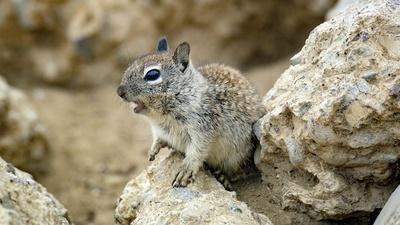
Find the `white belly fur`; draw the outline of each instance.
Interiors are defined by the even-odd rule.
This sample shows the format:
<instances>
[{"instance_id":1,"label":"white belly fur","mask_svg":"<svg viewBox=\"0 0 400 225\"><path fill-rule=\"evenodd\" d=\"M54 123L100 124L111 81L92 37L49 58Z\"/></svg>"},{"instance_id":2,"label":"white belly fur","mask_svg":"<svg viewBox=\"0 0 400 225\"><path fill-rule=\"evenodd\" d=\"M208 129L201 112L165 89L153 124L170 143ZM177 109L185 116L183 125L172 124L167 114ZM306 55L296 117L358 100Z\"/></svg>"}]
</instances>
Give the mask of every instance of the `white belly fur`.
<instances>
[{"instance_id":1,"label":"white belly fur","mask_svg":"<svg viewBox=\"0 0 400 225\"><path fill-rule=\"evenodd\" d=\"M242 142L233 144L232 140L229 140L225 137L220 137L215 138L210 144L209 148L204 150L208 151L207 156L205 160L206 163L215 168L220 168L226 173L233 173L239 168L241 163L248 153L246 143ZM167 142L169 146L180 152L186 154L186 150L191 141L189 136L185 128L177 124L173 121L169 121L168 125L168 129L164 129L154 123L151 123L153 132L154 138L159 138Z\"/></svg>"},{"instance_id":2,"label":"white belly fur","mask_svg":"<svg viewBox=\"0 0 400 225\"><path fill-rule=\"evenodd\" d=\"M174 150L181 151L179 152L185 153L188 145L189 143L188 136L187 132L183 129L177 126L172 126L168 128L170 128L168 131L163 129L156 125L152 125L152 129L154 138L158 137L159 138L168 143L170 147L174 148Z\"/></svg>"}]
</instances>

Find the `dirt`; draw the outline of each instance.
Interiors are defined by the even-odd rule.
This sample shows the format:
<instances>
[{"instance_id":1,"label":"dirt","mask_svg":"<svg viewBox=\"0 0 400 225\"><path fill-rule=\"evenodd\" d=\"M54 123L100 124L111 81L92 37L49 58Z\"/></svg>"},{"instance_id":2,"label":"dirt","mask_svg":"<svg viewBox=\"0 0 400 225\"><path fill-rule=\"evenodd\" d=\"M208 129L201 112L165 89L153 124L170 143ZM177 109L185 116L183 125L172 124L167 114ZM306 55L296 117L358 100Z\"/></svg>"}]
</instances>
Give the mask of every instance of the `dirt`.
<instances>
[{"instance_id":1,"label":"dirt","mask_svg":"<svg viewBox=\"0 0 400 225\"><path fill-rule=\"evenodd\" d=\"M28 80L21 80L17 78L9 80L11 84L25 90L29 96L48 132L52 153L51 165L46 175L37 177L37 180L45 186L69 211L70 216L76 225L88 225L93 224L100 225L113 224L113 216L116 202L127 182L147 166L147 150L151 143L151 134L149 126L144 119L137 115L132 115L128 108L116 95L116 90L119 80L111 79L95 86L74 88L61 87L33 84ZM288 66L288 60L285 59L269 66L256 68L244 72L262 95L270 88L275 80Z\"/></svg>"}]
</instances>

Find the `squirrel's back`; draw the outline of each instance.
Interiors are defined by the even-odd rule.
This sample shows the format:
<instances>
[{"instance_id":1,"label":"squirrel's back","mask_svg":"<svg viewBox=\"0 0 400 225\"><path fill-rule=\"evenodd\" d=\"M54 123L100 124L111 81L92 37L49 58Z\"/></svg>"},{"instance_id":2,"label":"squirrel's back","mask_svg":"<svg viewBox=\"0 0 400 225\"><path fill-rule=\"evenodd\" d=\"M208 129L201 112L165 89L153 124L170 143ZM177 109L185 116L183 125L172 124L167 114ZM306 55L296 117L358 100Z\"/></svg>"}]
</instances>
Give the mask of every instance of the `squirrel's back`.
<instances>
[{"instance_id":1,"label":"squirrel's back","mask_svg":"<svg viewBox=\"0 0 400 225\"><path fill-rule=\"evenodd\" d=\"M222 104L227 104L239 111L245 112L250 114L250 116L258 120L263 114L264 109L261 104L261 98L253 86L239 71L227 66L220 64L208 64L198 68L198 71L205 77L208 82L210 86L210 92L215 95L215 97L219 99Z\"/></svg>"}]
</instances>

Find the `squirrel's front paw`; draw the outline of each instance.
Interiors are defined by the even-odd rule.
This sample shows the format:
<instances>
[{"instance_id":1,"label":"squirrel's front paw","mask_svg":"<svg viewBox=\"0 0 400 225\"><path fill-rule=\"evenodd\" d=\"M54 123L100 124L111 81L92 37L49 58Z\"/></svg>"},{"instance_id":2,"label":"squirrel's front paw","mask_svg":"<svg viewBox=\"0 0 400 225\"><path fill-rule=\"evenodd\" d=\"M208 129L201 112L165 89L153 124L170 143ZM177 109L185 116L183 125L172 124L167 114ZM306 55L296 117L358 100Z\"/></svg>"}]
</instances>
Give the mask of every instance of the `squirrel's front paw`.
<instances>
[{"instance_id":1,"label":"squirrel's front paw","mask_svg":"<svg viewBox=\"0 0 400 225\"><path fill-rule=\"evenodd\" d=\"M161 148L167 147L167 144L163 142L159 141L156 141L152 146L150 150L148 155L148 159L149 161L153 161L155 160L155 156L159 153Z\"/></svg>"},{"instance_id":2,"label":"squirrel's front paw","mask_svg":"<svg viewBox=\"0 0 400 225\"><path fill-rule=\"evenodd\" d=\"M194 176L198 172L190 167L183 165L178 171L178 172L175 177L175 178L172 183L172 186L175 187L185 187L190 183L194 181Z\"/></svg>"},{"instance_id":3,"label":"squirrel's front paw","mask_svg":"<svg viewBox=\"0 0 400 225\"><path fill-rule=\"evenodd\" d=\"M157 155L159 151L153 153L151 153L153 152L149 153L148 160L150 161L154 161L155 160L155 156Z\"/></svg>"}]
</instances>

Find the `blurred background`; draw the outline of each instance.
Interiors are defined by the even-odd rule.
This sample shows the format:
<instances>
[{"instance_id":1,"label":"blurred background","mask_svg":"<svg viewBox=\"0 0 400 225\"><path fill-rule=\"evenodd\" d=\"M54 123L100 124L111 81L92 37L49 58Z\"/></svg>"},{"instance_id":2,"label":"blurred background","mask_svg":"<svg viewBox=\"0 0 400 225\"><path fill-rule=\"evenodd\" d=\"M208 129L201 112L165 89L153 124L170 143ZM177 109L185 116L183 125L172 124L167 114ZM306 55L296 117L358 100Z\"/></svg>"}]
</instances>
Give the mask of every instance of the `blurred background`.
<instances>
[{"instance_id":1,"label":"blurred background","mask_svg":"<svg viewBox=\"0 0 400 225\"><path fill-rule=\"evenodd\" d=\"M333 0L121 0L0 0L0 74L11 87L21 89L28 100L17 104L32 107L32 114L26 113L26 118L39 118L28 124L37 134L25 137L26 145L15 149L27 149L29 156L23 155L19 160L16 153L6 153L10 142L0 140L0 156L33 174L68 210L76 225L93 224L104 225L113 223L113 213L117 199L126 183L147 165L147 151L151 142L151 134L147 123L137 116L132 115L116 94L116 88L123 72L131 58L154 50L158 37L166 35L172 48L184 40L192 45L192 59L195 66L211 62L223 63L240 69L258 89L260 95L264 95L283 71L289 66L288 59L300 49L311 30L324 21L327 11L335 4Z\"/></svg>"}]
</instances>

